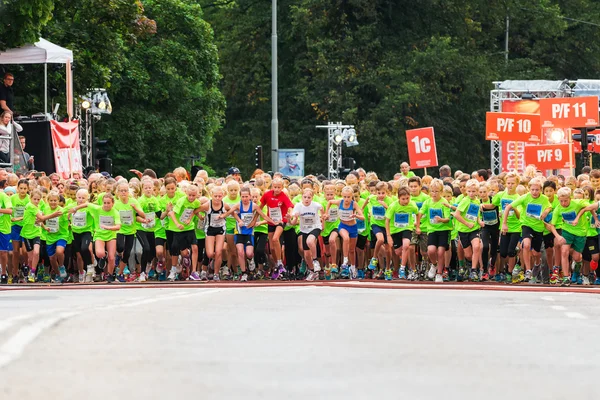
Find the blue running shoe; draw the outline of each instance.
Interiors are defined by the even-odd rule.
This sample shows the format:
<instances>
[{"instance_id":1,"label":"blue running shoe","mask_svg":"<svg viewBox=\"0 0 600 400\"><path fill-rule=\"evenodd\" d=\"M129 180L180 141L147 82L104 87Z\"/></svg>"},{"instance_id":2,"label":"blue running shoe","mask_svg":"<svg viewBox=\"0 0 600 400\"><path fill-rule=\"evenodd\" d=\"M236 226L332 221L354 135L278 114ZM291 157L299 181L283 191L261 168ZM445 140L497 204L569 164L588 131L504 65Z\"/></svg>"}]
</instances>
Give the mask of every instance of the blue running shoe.
<instances>
[{"instance_id":1,"label":"blue running shoe","mask_svg":"<svg viewBox=\"0 0 600 400\"><path fill-rule=\"evenodd\" d=\"M579 275L580 275L578 271L573 271L572 275L571 276L571 284L577 284L577 283L579 279Z\"/></svg>"},{"instance_id":2,"label":"blue running shoe","mask_svg":"<svg viewBox=\"0 0 600 400\"><path fill-rule=\"evenodd\" d=\"M368 266L368 269L371 270L375 270L377 268L378 262L377 258L372 258Z\"/></svg>"},{"instance_id":3,"label":"blue running shoe","mask_svg":"<svg viewBox=\"0 0 600 400\"><path fill-rule=\"evenodd\" d=\"M150 271L148 273L148 279L150 280L154 280L156 279L156 275L157 275L155 270L154 269L150 269Z\"/></svg>"},{"instance_id":4,"label":"blue running shoe","mask_svg":"<svg viewBox=\"0 0 600 400\"><path fill-rule=\"evenodd\" d=\"M123 271L123 275L129 275L131 274L129 269L128 266L126 266Z\"/></svg>"},{"instance_id":5,"label":"blue running shoe","mask_svg":"<svg viewBox=\"0 0 600 400\"><path fill-rule=\"evenodd\" d=\"M338 268L336 264L331 264L330 269L332 274L337 274L339 272Z\"/></svg>"},{"instance_id":6,"label":"blue running shoe","mask_svg":"<svg viewBox=\"0 0 600 400\"><path fill-rule=\"evenodd\" d=\"M357 279L365 279L365 275L364 270L361 269L357 271Z\"/></svg>"},{"instance_id":7,"label":"blue running shoe","mask_svg":"<svg viewBox=\"0 0 600 400\"><path fill-rule=\"evenodd\" d=\"M578 274L576 284L578 285L582 285L583 283L583 276L582 274Z\"/></svg>"},{"instance_id":8,"label":"blue running shoe","mask_svg":"<svg viewBox=\"0 0 600 400\"><path fill-rule=\"evenodd\" d=\"M600 285L600 276L596 278L594 282L594 285Z\"/></svg>"},{"instance_id":9,"label":"blue running shoe","mask_svg":"<svg viewBox=\"0 0 600 400\"><path fill-rule=\"evenodd\" d=\"M116 278L118 281L122 283L126 282L126 280L124 276L125 275L120 274L122 275L118 275Z\"/></svg>"},{"instance_id":10,"label":"blue running shoe","mask_svg":"<svg viewBox=\"0 0 600 400\"><path fill-rule=\"evenodd\" d=\"M505 278L504 274L500 273L497 273L495 276L495 281L499 283L500 283L504 282Z\"/></svg>"},{"instance_id":11,"label":"blue running shoe","mask_svg":"<svg viewBox=\"0 0 600 400\"><path fill-rule=\"evenodd\" d=\"M384 276L386 281L390 281L394 278L393 277L392 269L389 268L384 271Z\"/></svg>"},{"instance_id":12,"label":"blue running shoe","mask_svg":"<svg viewBox=\"0 0 600 400\"><path fill-rule=\"evenodd\" d=\"M158 275L158 281L165 281L167 280L167 276L166 269L162 269L164 270Z\"/></svg>"},{"instance_id":13,"label":"blue running shoe","mask_svg":"<svg viewBox=\"0 0 600 400\"><path fill-rule=\"evenodd\" d=\"M399 279L402 280L406 280L407 278L405 269L401 268L399 272Z\"/></svg>"},{"instance_id":14,"label":"blue running shoe","mask_svg":"<svg viewBox=\"0 0 600 400\"><path fill-rule=\"evenodd\" d=\"M349 278L350 273L348 265L343 264L341 267L341 274L340 274L343 279L345 279Z\"/></svg>"},{"instance_id":15,"label":"blue running shoe","mask_svg":"<svg viewBox=\"0 0 600 400\"><path fill-rule=\"evenodd\" d=\"M67 272L65 267L64 266L60 266L59 268L59 272L61 280L61 281L67 277Z\"/></svg>"}]
</instances>

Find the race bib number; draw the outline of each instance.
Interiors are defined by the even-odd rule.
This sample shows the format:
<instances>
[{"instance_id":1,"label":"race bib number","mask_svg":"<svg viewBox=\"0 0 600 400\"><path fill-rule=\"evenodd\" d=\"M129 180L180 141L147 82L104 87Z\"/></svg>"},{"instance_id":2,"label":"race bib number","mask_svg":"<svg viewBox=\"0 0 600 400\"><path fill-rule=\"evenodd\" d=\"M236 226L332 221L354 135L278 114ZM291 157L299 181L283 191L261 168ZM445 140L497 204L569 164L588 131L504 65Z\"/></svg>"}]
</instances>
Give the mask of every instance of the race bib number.
<instances>
[{"instance_id":1,"label":"race bib number","mask_svg":"<svg viewBox=\"0 0 600 400\"><path fill-rule=\"evenodd\" d=\"M122 210L118 212L121 220L121 223L126 226L131 226L133 223L133 211L131 210Z\"/></svg>"},{"instance_id":2,"label":"race bib number","mask_svg":"<svg viewBox=\"0 0 600 400\"><path fill-rule=\"evenodd\" d=\"M496 225L498 222L498 215L495 209L490 211L489 210L487 211L483 211L483 220L486 226L487 225Z\"/></svg>"},{"instance_id":3,"label":"race bib number","mask_svg":"<svg viewBox=\"0 0 600 400\"><path fill-rule=\"evenodd\" d=\"M363 233L366 229L366 224L364 220L357 219L357 229L359 233Z\"/></svg>"},{"instance_id":4,"label":"race bib number","mask_svg":"<svg viewBox=\"0 0 600 400\"><path fill-rule=\"evenodd\" d=\"M269 217L277 224L283 221L282 213L281 208L277 207L273 207L275 208L269 208Z\"/></svg>"},{"instance_id":5,"label":"race bib number","mask_svg":"<svg viewBox=\"0 0 600 400\"><path fill-rule=\"evenodd\" d=\"M111 227L115 226L115 222L114 217L110 216L101 216L100 215L99 220L101 226L106 226Z\"/></svg>"},{"instance_id":6,"label":"race bib number","mask_svg":"<svg viewBox=\"0 0 600 400\"><path fill-rule=\"evenodd\" d=\"M191 221L194 211L194 209L185 208L180 218L180 223L184 225L188 225Z\"/></svg>"},{"instance_id":7,"label":"race bib number","mask_svg":"<svg viewBox=\"0 0 600 400\"><path fill-rule=\"evenodd\" d=\"M205 221L206 221L204 217L198 216L198 222L196 226L196 229L199 230L204 230L205 228Z\"/></svg>"},{"instance_id":8,"label":"race bib number","mask_svg":"<svg viewBox=\"0 0 600 400\"><path fill-rule=\"evenodd\" d=\"M20 218L24 216L25 207L21 206L18 206L14 208L14 217L16 218Z\"/></svg>"},{"instance_id":9,"label":"race bib number","mask_svg":"<svg viewBox=\"0 0 600 400\"><path fill-rule=\"evenodd\" d=\"M46 220L45 223L46 227L48 228L50 233L57 233L59 230L59 221L58 217L57 217Z\"/></svg>"},{"instance_id":10,"label":"race bib number","mask_svg":"<svg viewBox=\"0 0 600 400\"><path fill-rule=\"evenodd\" d=\"M478 204L471 203L469 206L465 215L465 219L472 222L476 221L478 217L480 208Z\"/></svg>"},{"instance_id":11,"label":"race bib number","mask_svg":"<svg viewBox=\"0 0 600 400\"><path fill-rule=\"evenodd\" d=\"M352 216L353 214L353 210L340 210L339 214L341 222L342 221L351 221L353 220Z\"/></svg>"},{"instance_id":12,"label":"race bib number","mask_svg":"<svg viewBox=\"0 0 600 400\"><path fill-rule=\"evenodd\" d=\"M87 213L84 211L79 211L74 214L73 213L72 221L72 225L75 227L81 228L85 227L87 218Z\"/></svg>"},{"instance_id":13,"label":"race bib number","mask_svg":"<svg viewBox=\"0 0 600 400\"><path fill-rule=\"evenodd\" d=\"M429 209L430 223L431 224L437 224L442 222L437 222L435 219L436 216L440 218L444 218L443 217L442 209Z\"/></svg>"},{"instance_id":14,"label":"race bib number","mask_svg":"<svg viewBox=\"0 0 600 400\"><path fill-rule=\"evenodd\" d=\"M568 223L572 223L576 218L576 213L573 211L569 211L571 212L564 212L561 214L564 221Z\"/></svg>"},{"instance_id":15,"label":"race bib number","mask_svg":"<svg viewBox=\"0 0 600 400\"><path fill-rule=\"evenodd\" d=\"M531 218L538 219L540 219L542 212L542 205L540 204L528 204L526 208L526 215Z\"/></svg>"},{"instance_id":16,"label":"race bib number","mask_svg":"<svg viewBox=\"0 0 600 400\"><path fill-rule=\"evenodd\" d=\"M376 220L384 220L385 218L385 208L382 206L373 206L372 209L373 219Z\"/></svg>"},{"instance_id":17,"label":"race bib number","mask_svg":"<svg viewBox=\"0 0 600 400\"><path fill-rule=\"evenodd\" d=\"M226 224L226 220L222 218L217 219L217 216L221 214L211 214L211 221L210 226L219 228L225 226Z\"/></svg>"},{"instance_id":18,"label":"race bib number","mask_svg":"<svg viewBox=\"0 0 600 400\"><path fill-rule=\"evenodd\" d=\"M339 209L336 207L331 207L329 211L329 217L327 221L328 222L336 222L338 219L339 213Z\"/></svg>"},{"instance_id":19,"label":"race bib number","mask_svg":"<svg viewBox=\"0 0 600 400\"><path fill-rule=\"evenodd\" d=\"M408 227L409 224L410 214L406 213L396 213L394 216L394 226L397 228L404 228Z\"/></svg>"},{"instance_id":20,"label":"race bib number","mask_svg":"<svg viewBox=\"0 0 600 400\"><path fill-rule=\"evenodd\" d=\"M301 217L302 227L305 230L311 230L315 229L316 223L316 217L313 215L304 215Z\"/></svg>"},{"instance_id":21,"label":"race bib number","mask_svg":"<svg viewBox=\"0 0 600 400\"><path fill-rule=\"evenodd\" d=\"M248 227L252 221L254 217L254 214L252 213L244 213L240 215L243 223L243 226Z\"/></svg>"},{"instance_id":22,"label":"race bib number","mask_svg":"<svg viewBox=\"0 0 600 400\"><path fill-rule=\"evenodd\" d=\"M503 213L507 205L512 203L514 201L510 199L502 199L501 202L501 208ZM508 215L510 216L514 216L514 211L515 210L511 209Z\"/></svg>"},{"instance_id":23,"label":"race bib number","mask_svg":"<svg viewBox=\"0 0 600 400\"><path fill-rule=\"evenodd\" d=\"M142 223L141 225L143 229L153 229L155 226L155 222L156 216L154 212L147 212L146 214L145 212L146 218L150 221L147 223Z\"/></svg>"}]
</instances>

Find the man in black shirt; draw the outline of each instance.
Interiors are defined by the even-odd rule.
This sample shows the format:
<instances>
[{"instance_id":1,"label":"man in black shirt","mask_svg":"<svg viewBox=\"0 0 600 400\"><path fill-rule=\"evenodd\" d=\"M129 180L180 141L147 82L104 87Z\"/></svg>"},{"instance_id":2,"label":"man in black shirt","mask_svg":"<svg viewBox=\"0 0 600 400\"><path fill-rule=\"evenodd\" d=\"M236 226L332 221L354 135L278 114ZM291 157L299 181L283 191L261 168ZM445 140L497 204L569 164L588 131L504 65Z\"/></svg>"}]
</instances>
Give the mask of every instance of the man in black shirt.
<instances>
[{"instance_id":1,"label":"man in black shirt","mask_svg":"<svg viewBox=\"0 0 600 400\"><path fill-rule=\"evenodd\" d=\"M4 76L3 81L0 85L0 112L7 111L13 114L14 110L14 95L12 87L14 80L14 76L10 73L6 73Z\"/></svg>"}]
</instances>

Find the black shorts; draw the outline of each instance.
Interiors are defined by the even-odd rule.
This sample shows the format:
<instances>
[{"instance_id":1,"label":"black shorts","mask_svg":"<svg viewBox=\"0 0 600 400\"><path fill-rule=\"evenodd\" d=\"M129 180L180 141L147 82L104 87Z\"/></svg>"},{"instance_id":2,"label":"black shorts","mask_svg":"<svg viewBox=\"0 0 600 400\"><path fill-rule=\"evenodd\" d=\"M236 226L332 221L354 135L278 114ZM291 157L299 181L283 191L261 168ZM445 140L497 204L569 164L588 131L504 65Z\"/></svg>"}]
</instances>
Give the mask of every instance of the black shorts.
<instances>
[{"instance_id":1,"label":"black shorts","mask_svg":"<svg viewBox=\"0 0 600 400\"><path fill-rule=\"evenodd\" d=\"M408 239L410 241L412 237L412 231L408 230L405 230L398 232L391 235L393 243L393 249L397 249L403 246L403 241L404 239Z\"/></svg>"},{"instance_id":2,"label":"black shorts","mask_svg":"<svg viewBox=\"0 0 600 400\"><path fill-rule=\"evenodd\" d=\"M180 252L186 249L190 249L192 245L197 245L197 240L194 229L189 231L174 232L173 242L173 246L171 252L172 255L176 255Z\"/></svg>"},{"instance_id":3,"label":"black shorts","mask_svg":"<svg viewBox=\"0 0 600 400\"><path fill-rule=\"evenodd\" d=\"M428 233L428 246L442 247L447 251L450 247L450 236L451 230L445 230L443 231L434 231Z\"/></svg>"},{"instance_id":4,"label":"black shorts","mask_svg":"<svg viewBox=\"0 0 600 400\"><path fill-rule=\"evenodd\" d=\"M206 236L214 236L225 235L225 227L213 227L209 226L206 230Z\"/></svg>"},{"instance_id":5,"label":"black shorts","mask_svg":"<svg viewBox=\"0 0 600 400\"><path fill-rule=\"evenodd\" d=\"M363 235L359 235L357 239L356 247L361 250L364 250L366 246L366 243L368 239L368 236Z\"/></svg>"},{"instance_id":6,"label":"black shorts","mask_svg":"<svg viewBox=\"0 0 600 400\"><path fill-rule=\"evenodd\" d=\"M175 233L174 231L166 230L166 247L170 252L171 250L173 245L174 233Z\"/></svg>"},{"instance_id":7,"label":"black shorts","mask_svg":"<svg viewBox=\"0 0 600 400\"><path fill-rule=\"evenodd\" d=\"M554 247L554 243L555 237L552 233L549 233L545 235L544 234L543 239L544 247L547 249L553 248Z\"/></svg>"},{"instance_id":8,"label":"black shorts","mask_svg":"<svg viewBox=\"0 0 600 400\"><path fill-rule=\"evenodd\" d=\"M40 237L36 237L32 239L30 239L22 238L23 242L25 245L27 252L33 251L34 244L35 245L41 245L41 242Z\"/></svg>"},{"instance_id":9,"label":"black shorts","mask_svg":"<svg viewBox=\"0 0 600 400\"><path fill-rule=\"evenodd\" d=\"M543 232L537 232L531 228L527 226L522 226L522 239L526 239L526 238L531 240L531 249L539 253L541 250L541 246L543 242Z\"/></svg>"},{"instance_id":10,"label":"black shorts","mask_svg":"<svg viewBox=\"0 0 600 400\"><path fill-rule=\"evenodd\" d=\"M234 238L235 244L242 244L246 247L247 246L254 246L254 236L250 235L236 234Z\"/></svg>"},{"instance_id":11,"label":"black shorts","mask_svg":"<svg viewBox=\"0 0 600 400\"><path fill-rule=\"evenodd\" d=\"M323 237L323 241L324 245L329 245L329 240L330 236L334 231L337 235L339 229L335 228L326 236L321 236Z\"/></svg>"},{"instance_id":12,"label":"black shorts","mask_svg":"<svg viewBox=\"0 0 600 400\"><path fill-rule=\"evenodd\" d=\"M167 242L167 240L165 239L156 237L155 240L155 245L157 246L161 246L165 247Z\"/></svg>"},{"instance_id":13,"label":"black shorts","mask_svg":"<svg viewBox=\"0 0 600 400\"><path fill-rule=\"evenodd\" d=\"M588 261L588 262L592 260L592 256L600 253L599 248L598 236L595 236L591 237L587 237L586 242L582 256L583 260Z\"/></svg>"},{"instance_id":14,"label":"black shorts","mask_svg":"<svg viewBox=\"0 0 600 400\"><path fill-rule=\"evenodd\" d=\"M316 240L316 244L318 248L318 239L320 235L321 231L320 229L315 229L308 233L301 233L302 239L302 246L305 251L309 250L309 248L307 242L308 236L314 236Z\"/></svg>"},{"instance_id":15,"label":"black shorts","mask_svg":"<svg viewBox=\"0 0 600 400\"><path fill-rule=\"evenodd\" d=\"M268 224L268 233L273 233L275 232L277 227L282 227L282 230L285 226L285 224L283 223L278 223L280 224L272 225Z\"/></svg>"},{"instance_id":16,"label":"black shorts","mask_svg":"<svg viewBox=\"0 0 600 400\"><path fill-rule=\"evenodd\" d=\"M480 237L480 230L476 230L471 232L465 233L463 232L459 232L459 239L463 249L465 249L471 246L471 244L472 240L481 238Z\"/></svg>"}]
</instances>

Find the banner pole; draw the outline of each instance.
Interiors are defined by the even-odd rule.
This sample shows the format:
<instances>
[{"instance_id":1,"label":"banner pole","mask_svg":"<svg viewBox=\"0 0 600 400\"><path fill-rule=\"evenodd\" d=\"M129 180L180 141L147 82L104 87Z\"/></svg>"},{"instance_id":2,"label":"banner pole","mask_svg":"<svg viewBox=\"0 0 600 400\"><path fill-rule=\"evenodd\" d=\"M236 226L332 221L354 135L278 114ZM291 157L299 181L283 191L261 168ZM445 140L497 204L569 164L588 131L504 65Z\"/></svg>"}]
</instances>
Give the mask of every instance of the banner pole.
<instances>
[{"instance_id":1,"label":"banner pole","mask_svg":"<svg viewBox=\"0 0 600 400\"><path fill-rule=\"evenodd\" d=\"M569 162L571 171L571 175L574 176L573 154L574 150L573 148L573 144L571 128L568 128L567 131L569 143Z\"/></svg>"},{"instance_id":2,"label":"banner pole","mask_svg":"<svg viewBox=\"0 0 600 400\"><path fill-rule=\"evenodd\" d=\"M424 168L424 174L427 175L428 175L427 170L427 168Z\"/></svg>"}]
</instances>

